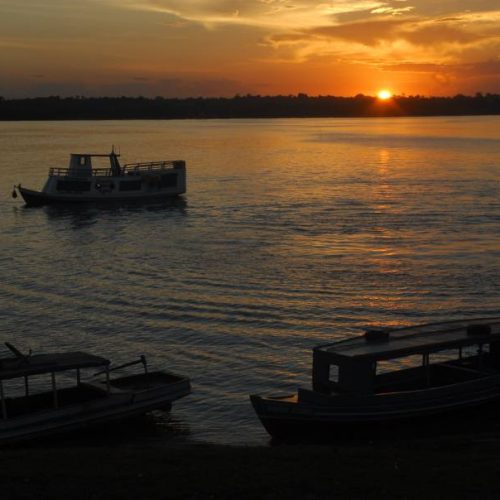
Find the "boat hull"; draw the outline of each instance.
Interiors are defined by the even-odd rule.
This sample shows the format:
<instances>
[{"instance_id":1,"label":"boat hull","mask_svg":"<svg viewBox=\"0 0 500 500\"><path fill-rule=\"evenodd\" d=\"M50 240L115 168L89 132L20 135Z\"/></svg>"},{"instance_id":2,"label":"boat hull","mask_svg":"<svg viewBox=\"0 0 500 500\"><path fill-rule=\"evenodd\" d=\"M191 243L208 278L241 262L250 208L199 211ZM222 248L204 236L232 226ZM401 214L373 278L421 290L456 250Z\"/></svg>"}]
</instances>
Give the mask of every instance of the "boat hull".
<instances>
[{"instance_id":1,"label":"boat hull","mask_svg":"<svg viewBox=\"0 0 500 500\"><path fill-rule=\"evenodd\" d=\"M18 190L25 202L26 206L37 207L48 205L70 205L100 203L112 204L113 203L138 202L159 201L178 197L180 193L168 193L164 192L148 193L140 193L131 195L121 196L116 195L112 196L105 196L61 195L50 194L39 191L32 190L19 186Z\"/></svg>"},{"instance_id":2,"label":"boat hull","mask_svg":"<svg viewBox=\"0 0 500 500\"><path fill-rule=\"evenodd\" d=\"M283 440L309 439L328 442L356 438L364 438L373 439L387 435L393 436L397 433L426 435L437 435L448 432L460 432L470 427L475 419L482 419L481 425L488 414L495 416L500 409L500 377L496 376L488 380L476 381L428 390L360 397L339 397L337 402L333 396L330 404L316 404L289 397L279 398L266 398L256 395L250 396L252 404L262 424L273 438Z\"/></svg>"},{"instance_id":3,"label":"boat hull","mask_svg":"<svg viewBox=\"0 0 500 500\"><path fill-rule=\"evenodd\" d=\"M147 386L139 384L134 391L130 385L118 389L111 380L112 389L110 394L93 400L75 404L62 408L48 410L18 418L7 419L0 422L0 445L4 445L74 431L85 428L129 419L140 416L157 409L169 409L173 401L188 395L191 391L189 379L167 375L173 379L168 383L151 384ZM101 384L95 384L96 389L103 391ZM140 376L134 378L140 381Z\"/></svg>"}]
</instances>

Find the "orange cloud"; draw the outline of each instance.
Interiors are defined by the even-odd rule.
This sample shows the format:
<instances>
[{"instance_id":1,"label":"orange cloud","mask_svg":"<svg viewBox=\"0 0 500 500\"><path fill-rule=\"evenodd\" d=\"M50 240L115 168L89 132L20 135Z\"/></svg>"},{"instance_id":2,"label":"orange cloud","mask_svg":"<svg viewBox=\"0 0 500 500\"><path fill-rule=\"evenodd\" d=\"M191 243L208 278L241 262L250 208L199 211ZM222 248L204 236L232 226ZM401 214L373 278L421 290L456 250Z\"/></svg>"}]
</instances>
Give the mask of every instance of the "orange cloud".
<instances>
[{"instance_id":1,"label":"orange cloud","mask_svg":"<svg viewBox=\"0 0 500 500\"><path fill-rule=\"evenodd\" d=\"M496 59L500 51L500 23L484 19L477 21L478 15L443 19L429 19L410 16L399 18L377 17L373 19L274 34L265 38L268 44L283 53L287 48L289 53L300 54L300 60L305 61L309 57L316 60L320 54L362 63L387 65L387 60L400 59L417 64L427 63L430 59L435 63L456 63L461 61Z\"/></svg>"},{"instance_id":2,"label":"orange cloud","mask_svg":"<svg viewBox=\"0 0 500 500\"><path fill-rule=\"evenodd\" d=\"M43 84L53 82L52 88L83 89L88 93L96 91L142 93L148 96L163 92L183 94L214 95L218 88L222 96L237 92L326 93L344 95L372 92L383 86L406 93L454 92L474 88L500 92L500 79L496 69L500 52L500 10L497 0L344 0L327 1L307 0L87 0L82 3L63 0L1 0L2 12L0 19L0 61L3 77L0 83L0 96L24 89L41 89L30 75L44 74Z\"/></svg>"},{"instance_id":3,"label":"orange cloud","mask_svg":"<svg viewBox=\"0 0 500 500\"><path fill-rule=\"evenodd\" d=\"M386 18L382 17L371 20L354 22L342 24L317 27L309 29L271 35L268 40L277 43L303 41L320 38L327 39L340 39L365 45L373 46L385 41L403 40L416 45L433 45L437 43L455 43L466 44L489 38L496 39L500 34L497 30L490 32L486 30L478 30L465 26L461 19L431 20L413 17L407 17L403 19Z\"/></svg>"}]
</instances>

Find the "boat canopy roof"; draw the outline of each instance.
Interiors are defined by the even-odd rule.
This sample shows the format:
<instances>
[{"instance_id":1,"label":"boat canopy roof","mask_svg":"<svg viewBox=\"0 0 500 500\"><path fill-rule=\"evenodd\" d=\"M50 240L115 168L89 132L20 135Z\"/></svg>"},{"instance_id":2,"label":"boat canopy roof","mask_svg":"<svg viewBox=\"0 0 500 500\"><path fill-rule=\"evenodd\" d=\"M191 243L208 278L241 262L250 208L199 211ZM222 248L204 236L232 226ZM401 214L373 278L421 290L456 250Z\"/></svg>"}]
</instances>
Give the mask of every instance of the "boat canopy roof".
<instances>
[{"instance_id":1,"label":"boat canopy roof","mask_svg":"<svg viewBox=\"0 0 500 500\"><path fill-rule=\"evenodd\" d=\"M338 341L330 344L319 346L314 349L315 355L337 364L361 361L368 361L387 360L417 354L425 354L450 349L490 343L495 342L500 342L500 318L483 318L470 321L463 320L414 326L388 330L369 331L363 336Z\"/></svg>"},{"instance_id":2,"label":"boat canopy roof","mask_svg":"<svg viewBox=\"0 0 500 500\"><path fill-rule=\"evenodd\" d=\"M71 153L70 156L77 157L109 157L114 156L119 157L120 155L119 153L115 153L113 150L111 153Z\"/></svg>"},{"instance_id":3,"label":"boat canopy roof","mask_svg":"<svg viewBox=\"0 0 500 500\"><path fill-rule=\"evenodd\" d=\"M4 358L0 358L0 380L11 379L25 376L64 371L72 369L99 367L110 365L109 359L82 352L69 352L67 353L41 354L29 356Z\"/></svg>"}]
</instances>

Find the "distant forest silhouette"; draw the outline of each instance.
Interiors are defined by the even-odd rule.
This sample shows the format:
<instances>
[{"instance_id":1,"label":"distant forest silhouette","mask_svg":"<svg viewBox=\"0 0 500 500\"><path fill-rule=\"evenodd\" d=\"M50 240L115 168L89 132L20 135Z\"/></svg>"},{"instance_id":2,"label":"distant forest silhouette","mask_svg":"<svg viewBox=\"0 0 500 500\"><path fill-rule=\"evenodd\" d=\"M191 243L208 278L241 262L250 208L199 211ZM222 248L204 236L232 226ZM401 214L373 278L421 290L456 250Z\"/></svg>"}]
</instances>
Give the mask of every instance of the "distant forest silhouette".
<instances>
[{"instance_id":1,"label":"distant forest silhouette","mask_svg":"<svg viewBox=\"0 0 500 500\"><path fill-rule=\"evenodd\" d=\"M475 115L487 115L500 114L500 94L478 94L474 96L457 95L450 97L397 96L387 101L381 101L375 97L359 94L355 97L311 96L304 94L281 96L240 95L230 98L170 98L158 97L154 98L136 97L61 97L57 96L20 99L6 99L0 96L0 120L73 120L96 119L126 119L253 118L318 117L357 117L402 116Z\"/></svg>"}]
</instances>

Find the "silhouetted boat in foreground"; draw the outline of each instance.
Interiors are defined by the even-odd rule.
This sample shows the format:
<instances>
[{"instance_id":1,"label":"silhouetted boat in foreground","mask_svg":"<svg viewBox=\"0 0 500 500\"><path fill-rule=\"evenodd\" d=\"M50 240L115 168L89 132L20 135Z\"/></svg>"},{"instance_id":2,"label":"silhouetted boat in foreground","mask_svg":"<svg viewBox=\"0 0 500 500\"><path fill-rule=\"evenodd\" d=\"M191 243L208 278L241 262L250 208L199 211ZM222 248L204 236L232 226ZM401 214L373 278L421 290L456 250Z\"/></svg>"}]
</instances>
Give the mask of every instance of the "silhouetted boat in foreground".
<instances>
[{"instance_id":1,"label":"silhouetted boat in foreground","mask_svg":"<svg viewBox=\"0 0 500 500\"><path fill-rule=\"evenodd\" d=\"M49 354L23 355L11 344L5 343L15 356L0 359L0 444L46 436L138 416L155 409L170 409L172 402L189 394L191 389L189 379L163 371L148 371L145 357L111 369L109 359L82 352L69 352ZM111 372L141 363L144 369L142 373L112 377ZM101 370L86 380L82 380L82 371L87 369ZM73 380L69 378L70 373L76 376Z\"/></svg>"},{"instance_id":2,"label":"silhouetted boat in foreground","mask_svg":"<svg viewBox=\"0 0 500 500\"><path fill-rule=\"evenodd\" d=\"M454 321L386 330L371 330L360 336L317 347L313 350L312 390L299 388L296 395L264 397L251 394L251 401L260 420L271 435L279 439L310 437L326 440L364 435L376 437L378 431L395 431L399 429L424 430L434 427L445 418L455 424L463 416L480 416L479 409L500 409L500 318L488 318L469 321Z\"/></svg>"},{"instance_id":3,"label":"silhouetted boat in foreground","mask_svg":"<svg viewBox=\"0 0 500 500\"><path fill-rule=\"evenodd\" d=\"M176 196L186 192L186 169L185 162L181 160L171 161L162 161L126 164L122 167L119 162L118 155L114 150L108 154L71 154L68 168L50 168L48 178L42 191L35 191L18 185L14 186L13 196L17 197L16 188L28 206L39 206L57 203L110 202L158 200ZM108 158L109 166L102 168L94 168L92 158Z\"/></svg>"}]
</instances>

